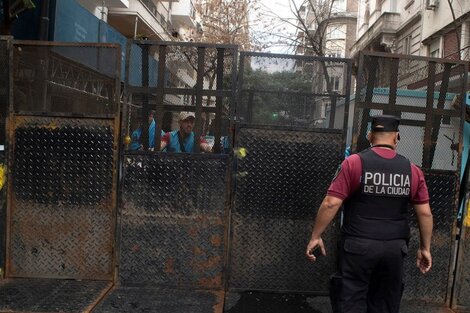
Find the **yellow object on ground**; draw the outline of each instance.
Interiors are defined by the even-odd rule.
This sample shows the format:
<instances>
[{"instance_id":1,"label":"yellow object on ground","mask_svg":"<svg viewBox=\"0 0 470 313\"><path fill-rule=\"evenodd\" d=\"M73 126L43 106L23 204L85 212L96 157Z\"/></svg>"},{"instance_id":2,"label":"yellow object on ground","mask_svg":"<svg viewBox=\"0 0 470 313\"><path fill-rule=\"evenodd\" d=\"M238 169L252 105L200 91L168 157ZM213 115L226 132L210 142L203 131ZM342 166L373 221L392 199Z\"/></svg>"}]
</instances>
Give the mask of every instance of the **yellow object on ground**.
<instances>
[{"instance_id":1,"label":"yellow object on ground","mask_svg":"<svg viewBox=\"0 0 470 313\"><path fill-rule=\"evenodd\" d=\"M128 145L129 144L131 143L131 137L128 135L124 137L124 144Z\"/></svg>"},{"instance_id":2,"label":"yellow object on ground","mask_svg":"<svg viewBox=\"0 0 470 313\"><path fill-rule=\"evenodd\" d=\"M2 189L6 181L6 175L5 166L4 164L0 164L0 190Z\"/></svg>"},{"instance_id":3,"label":"yellow object on ground","mask_svg":"<svg viewBox=\"0 0 470 313\"><path fill-rule=\"evenodd\" d=\"M245 157L246 157L246 156L248 152L245 147L239 147L241 148L236 148L235 147L234 152L237 157L237 158L241 159Z\"/></svg>"},{"instance_id":4,"label":"yellow object on ground","mask_svg":"<svg viewBox=\"0 0 470 313\"><path fill-rule=\"evenodd\" d=\"M470 200L467 204L467 208L463 222L464 226L466 227L470 227Z\"/></svg>"}]
</instances>

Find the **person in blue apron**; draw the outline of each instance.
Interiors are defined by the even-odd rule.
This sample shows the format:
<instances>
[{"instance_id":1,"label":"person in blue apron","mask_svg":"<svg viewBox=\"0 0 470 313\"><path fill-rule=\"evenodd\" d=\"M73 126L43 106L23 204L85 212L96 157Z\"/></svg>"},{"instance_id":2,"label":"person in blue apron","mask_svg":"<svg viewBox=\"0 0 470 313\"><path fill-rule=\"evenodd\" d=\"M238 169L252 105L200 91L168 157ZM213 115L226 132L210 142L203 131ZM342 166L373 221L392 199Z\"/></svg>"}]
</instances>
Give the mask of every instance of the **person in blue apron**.
<instances>
[{"instance_id":1,"label":"person in blue apron","mask_svg":"<svg viewBox=\"0 0 470 313\"><path fill-rule=\"evenodd\" d=\"M316 252L326 256L326 250L321 235L335 216L339 209L343 205L343 223L341 229L340 262L340 272L332 283L331 299L335 313L398 313L403 289L403 270L404 259L408 253L408 243L410 236L410 229L408 223L408 205L412 205L416 213L420 234L420 242L417 254L417 266L424 275L431 269L432 261L430 250L433 223L433 219L429 202L429 196L423 173L419 168L404 157L395 152L400 136L398 132L399 118L387 115L380 115L372 118L371 129L368 135L371 147L357 154L353 154L344 160L335 175L318 211L311 237L306 250L306 256L311 261L316 261L319 256ZM338 300L333 297L335 293L339 293Z\"/></svg>"},{"instance_id":2,"label":"person in blue apron","mask_svg":"<svg viewBox=\"0 0 470 313\"><path fill-rule=\"evenodd\" d=\"M195 140L196 142L195 134L193 130L195 125L195 114L192 112L179 112L179 129L169 132L164 135L161 140L161 150L166 149L167 152L177 152L190 153L194 152ZM200 137L200 148L202 152L211 152L211 147L203 137Z\"/></svg>"},{"instance_id":3,"label":"person in blue apron","mask_svg":"<svg viewBox=\"0 0 470 313\"><path fill-rule=\"evenodd\" d=\"M148 144L149 150L154 150L155 144L155 132L156 124L154 116L155 118L155 114L154 110L149 112L148 123L149 127L148 140L149 140ZM130 151L131 150L142 150L143 146L140 139L142 134L142 128L141 126L134 130L131 136L131 142L129 146ZM162 129L161 134L162 138L165 134L165 133Z\"/></svg>"}]
</instances>

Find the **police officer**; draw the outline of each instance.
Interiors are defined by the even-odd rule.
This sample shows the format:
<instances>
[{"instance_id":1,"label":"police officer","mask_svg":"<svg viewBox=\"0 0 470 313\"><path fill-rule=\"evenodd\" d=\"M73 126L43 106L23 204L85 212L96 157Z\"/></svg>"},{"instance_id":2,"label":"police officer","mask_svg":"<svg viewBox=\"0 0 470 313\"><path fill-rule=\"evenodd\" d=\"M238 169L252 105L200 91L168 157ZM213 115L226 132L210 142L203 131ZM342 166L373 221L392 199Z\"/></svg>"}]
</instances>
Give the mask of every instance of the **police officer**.
<instances>
[{"instance_id":1,"label":"police officer","mask_svg":"<svg viewBox=\"0 0 470 313\"><path fill-rule=\"evenodd\" d=\"M420 243L417 255L417 266L424 275L431 269L432 261L430 249L433 221L427 188L422 171L407 159L395 152L399 137L398 128L400 119L387 115L379 115L372 118L371 131L367 134L371 147L344 160L336 174L319 209L310 241L306 250L306 255L311 262L317 260L312 251L317 247L321 250L321 254L326 255L326 251L321 235L335 216L339 208L344 205L340 256L341 278L339 297L339 311L343 313L398 313L403 289L403 262L407 252L407 247L410 231L407 220L408 204L412 204L416 214L420 232Z\"/></svg>"}]
</instances>

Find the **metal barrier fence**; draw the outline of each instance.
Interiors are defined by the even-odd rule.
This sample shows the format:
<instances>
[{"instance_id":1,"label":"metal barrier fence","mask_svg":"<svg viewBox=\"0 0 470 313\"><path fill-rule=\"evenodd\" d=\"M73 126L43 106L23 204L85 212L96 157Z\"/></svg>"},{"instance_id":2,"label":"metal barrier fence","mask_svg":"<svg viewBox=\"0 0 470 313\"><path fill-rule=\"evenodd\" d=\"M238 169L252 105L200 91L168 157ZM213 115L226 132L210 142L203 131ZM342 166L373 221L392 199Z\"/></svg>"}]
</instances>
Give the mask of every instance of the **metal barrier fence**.
<instances>
[{"instance_id":1,"label":"metal barrier fence","mask_svg":"<svg viewBox=\"0 0 470 313\"><path fill-rule=\"evenodd\" d=\"M379 53L363 53L360 58L355 99L355 121L353 135L353 150L360 151L369 145L366 138L367 131L370 126L371 116L378 114L391 114L401 117L400 130L401 137L397 149L398 153L402 154L424 170L428 186L435 223L432 242L433 260L433 271L428 275L422 276L416 268L414 257L408 258L406 263L404 300L412 300L414 305L430 303L443 307L450 304L453 277L455 234L455 218L458 206L457 201L462 144L463 114L465 107L464 97L468 71L466 62L408 56L390 55ZM410 246L411 256L419 244L419 233L416 222L412 221Z\"/></svg>"},{"instance_id":2,"label":"metal barrier fence","mask_svg":"<svg viewBox=\"0 0 470 313\"><path fill-rule=\"evenodd\" d=\"M461 225L462 229L460 233L458 252L457 259L457 265L455 279L453 289L453 300L452 304L455 309L464 311L470 308L470 243L470 232L468 223Z\"/></svg>"},{"instance_id":3,"label":"metal barrier fence","mask_svg":"<svg viewBox=\"0 0 470 313\"><path fill-rule=\"evenodd\" d=\"M283 127L257 127L245 125L238 128L236 142L238 147L246 148L247 156L238 160L236 172L236 185L231 219L232 227L229 290L251 290L305 292L327 294L329 278L336 270L336 244L339 234L339 220L336 220L325 234L324 241L331 249L327 257L315 264L309 263L303 254L309 239L316 213L343 154L342 135L341 130L323 130L287 129Z\"/></svg>"},{"instance_id":4,"label":"metal barrier fence","mask_svg":"<svg viewBox=\"0 0 470 313\"><path fill-rule=\"evenodd\" d=\"M9 111L8 128L8 203L6 220L6 252L5 279L0 280L0 311L52 312L63 311L75 312L90 311L112 284L114 273L114 255L116 212L116 197L119 127L119 109L120 53L116 45L88 44L67 44L20 41L12 41L5 52L11 56L4 65L10 75L11 87L7 90Z\"/></svg>"},{"instance_id":5,"label":"metal barrier fence","mask_svg":"<svg viewBox=\"0 0 470 313\"><path fill-rule=\"evenodd\" d=\"M140 143L145 151L151 143L156 151L160 150L161 131L168 132L178 128L178 113L182 111L192 111L196 117L194 130L196 141L199 143L201 136L210 135L209 142L213 147L213 152L221 152L224 147L220 143L222 138L230 136L230 128L236 86L237 60L237 47L232 45L225 45L143 41L130 41L128 45L128 52L132 57L128 58L126 73L134 73L126 76L125 90L127 97L127 110L124 114L124 133L128 135L131 143L126 149L131 150L139 149ZM150 112L153 112L155 133L149 136L155 139L150 143L148 132L142 132L141 138L135 137L135 129L148 129ZM199 144L194 145L194 152L199 152Z\"/></svg>"},{"instance_id":6,"label":"metal barrier fence","mask_svg":"<svg viewBox=\"0 0 470 313\"><path fill-rule=\"evenodd\" d=\"M223 289L225 278L224 272L227 236L228 200L228 159L227 155L147 154L125 155L120 231L120 257L119 278L122 285L150 284L184 288Z\"/></svg>"},{"instance_id":7,"label":"metal barrier fence","mask_svg":"<svg viewBox=\"0 0 470 313\"><path fill-rule=\"evenodd\" d=\"M0 37L0 68L4 69L0 72L0 107L2 111L0 113L0 143L5 149L6 141L6 119L11 95L10 91L11 79L10 65L12 57L11 51L11 38L7 37ZM5 158L5 153L4 149L0 153L0 164L1 168L0 179L0 248L0 279L4 275L6 246L5 240L6 240L6 199L6 174L7 170Z\"/></svg>"},{"instance_id":8,"label":"metal barrier fence","mask_svg":"<svg viewBox=\"0 0 470 313\"><path fill-rule=\"evenodd\" d=\"M350 59L340 58L333 58L249 52L240 52L240 59L237 100L237 119L246 124L278 125L291 126L307 128L318 128L343 129L343 125L347 125L352 71L352 63Z\"/></svg>"},{"instance_id":9,"label":"metal barrier fence","mask_svg":"<svg viewBox=\"0 0 470 313\"><path fill-rule=\"evenodd\" d=\"M467 72L466 64L432 59L374 54L364 54L359 64L357 92L354 100L349 97L352 60L238 52L235 46L143 41L130 41L127 48L128 60L124 86L122 124L119 118L120 53L113 45L15 43L9 48L0 39L0 53L12 54L13 84L6 93L13 93L8 132L10 166L6 244L6 279L0 282L0 311L65 311L126 312L156 310L167 312L223 312L224 301L234 304L237 293L251 290L316 295L327 295L329 277L336 269L336 242L339 235L339 218L328 230L324 238L330 254L313 265L303 255L317 210L351 136L354 151L366 147L365 135L371 116L380 113L401 115L401 140L398 150L424 169L436 223L433 241L434 270L424 278L419 278L412 256L407 259L405 299L421 310L426 304L441 307L450 305L453 278L455 219L462 138L463 94ZM213 154L184 154L148 151L159 150L162 130L171 131L178 127L179 111L195 112L195 153L203 139L212 140ZM461 265L466 256L462 254L458 264L460 284L455 290L455 304L466 307L468 265ZM354 131L348 133L349 104L355 102ZM413 219L410 252L417 248L417 227ZM416 69L411 77L405 69L410 67ZM6 97L0 84L0 101ZM135 138L138 149L130 148ZM152 110L155 124L148 118Z\"/></svg>"}]
</instances>

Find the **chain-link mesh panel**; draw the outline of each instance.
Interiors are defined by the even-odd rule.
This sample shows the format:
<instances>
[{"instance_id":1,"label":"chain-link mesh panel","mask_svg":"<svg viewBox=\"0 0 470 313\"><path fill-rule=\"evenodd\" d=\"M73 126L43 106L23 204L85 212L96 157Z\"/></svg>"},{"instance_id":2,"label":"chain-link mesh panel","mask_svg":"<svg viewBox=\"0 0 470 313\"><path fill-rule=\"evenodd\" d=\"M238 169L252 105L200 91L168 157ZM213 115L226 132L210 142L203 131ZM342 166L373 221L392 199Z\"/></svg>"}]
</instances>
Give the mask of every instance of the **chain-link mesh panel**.
<instances>
[{"instance_id":1,"label":"chain-link mesh panel","mask_svg":"<svg viewBox=\"0 0 470 313\"><path fill-rule=\"evenodd\" d=\"M350 89L349 87L351 71L350 60L335 58L326 58L260 53L242 52L240 59L240 73L237 108L237 118L248 124L277 125L290 125L305 128L331 128L342 129L344 124L344 107L349 96Z\"/></svg>"},{"instance_id":2,"label":"chain-link mesh panel","mask_svg":"<svg viewBox=\"0 0 470 313\"><path fill-rule=\"evenodd\" d=\"M121 238L119 278L123 284L143 284L148 283L197 288L221 288L223 284L223 267L225 262L226 220L226 200L228 158L224 156L177 154L146 154L125 156L123 206L121 212Z\"/></svg>"},{"instance_id":3,"label":"chain-link mesh panel","mask_svg":"<svg viewBox=\"0 0 470 313\"><path fill-rule=\"evenodd\" d=\"M112 278L112 250L115 200L114 179L115 173L114 120L86 120L32 117L15 117L13 121L12 184L11 183L9 265L8 272L10 276L39 277Z\"/></svg>"},{"instance_id":4,"label":"chain-link mesh panel","mask_svg":"<svg viewBox=\"0 0 470 313\"><path fill-rule=\"evenodd\" d=\"M432 243L431 242L433 261L432 271L423 276L416 266L416 252L419 246L419 230L414 212L410 216L411 235L412 235L409 246L409 253L405 263L405 291L402 297L406 300L422 300L434 303L445 304L447 295L448 281L450 270L450 263L453 247L452 231L455 214L455 195L458 182L458 178L454 172L436 172L434 171L425 173L425 178L428 186L430 197L430 203L432 210L434 223Z\"/></svg>"},{"instance_id":5,"label":"chain-link mesh panel","mask_svg":"<svg viewBox=\"0 0 470 313\"><path fill-rule=\"evenodd\" d=\"M119 91L117 90L116 80L120 78L118 65L120 56L117 49L110 46L44 46L16 44L14 50L14 111L21 111L70 114L115 114L117 110L116 95Z\"/></svg>"},{"instance_id":6,"label":"chain-link mesh panel","mask_svg":"<svg viewBox=\"0 0 470 313\"><path fill-rule=\"evenodd\" d=\"M339 232L338 222L336 219L323 237L330 253L314 264L307 261L304 254L318 208L341 160L341 132L324 132L292 131L279 129L241 128L238 133L238 148L246 148L247 156L238 160L235 199L235 206L232 216L232 233L230 287L236 289L285 290L327 292L329 276L335 271L336 243Z\"/></svg>"},{"instance_id":7,"label":"chain-link mesh panel","mask_svg":"<svg viewBox=\"0 0 470 313\"><path fill-rule=\"evenodd\" d=\"M360 151L369 146L366 135L370 127L371 116L382 114L391 114L401 118L400 129L401 139L398 146L397 151L419 166L429 169L448 170L456 171L459 167L459 146L462 141L462 131L461 126L464 98L464 88L466 80L466 65L461 62L451 63L443 60L372 53L362 56L357 83L354 141L355 149Z\"/></svg>"},{"instance_id":8,"label":"chain-link mesh panel","mask_svg":"<svg viewBox=\"0 0 470 313\"><path fill-rule=\"evenodd\" d=\"M133 287L119 287L111 292L104 301L103 301L92 311L99 313L113 313L118 311L123 313L146 312L179 313L191 313L195 312L202 313L223 313L223 292L197 291L180 290L157 287L153 288Z\"/></svg>"},{"instance_id":9,"label":"chain-link mesh panel","mask_svg":"<svg viewBox=\"0 0 470 313\"><path fill-rule=\"evenodd\" d=\"M231 78L233 72L236 66L236 46L200 44L141 41L135 41L131 46L129 64L129 80L128 82L130 86L139 86L156 87L159 85L158 78L158 72L161 58L165 60L163 85L166 87L189 88L195 88L197 81L197 74L200 64L204 80L202 89L207 90L215 90L217 82L217 71L220 67L221 75L225 78L223 88L229 90L234 88ZM160 50L163 45L164 57L161 50ZM221 53L222 58L218 59Z\"/></svg>"},{"instance_id":10,"label":"chain-link mesh panel","mask_svg":"<svg viewBox=\"0 0 470 313\"><path fill-rule=\"evenodd\" d=\"M0 312L85 312L99 297L106 289L110 288L110 283L102 281L51 280L38 279L7 279L0 282Z\"/></svg>"}]
</instances>

